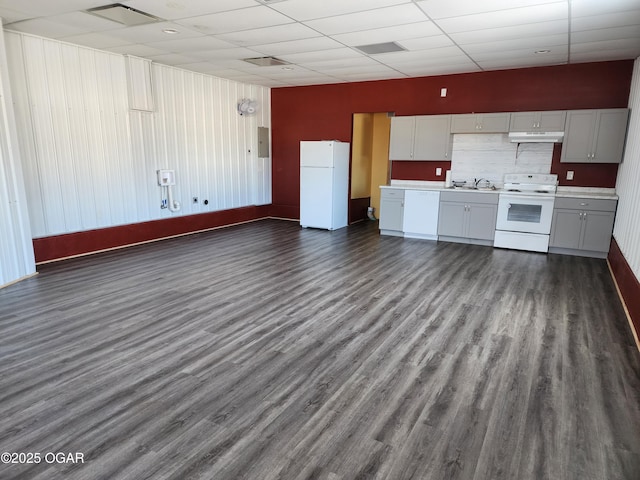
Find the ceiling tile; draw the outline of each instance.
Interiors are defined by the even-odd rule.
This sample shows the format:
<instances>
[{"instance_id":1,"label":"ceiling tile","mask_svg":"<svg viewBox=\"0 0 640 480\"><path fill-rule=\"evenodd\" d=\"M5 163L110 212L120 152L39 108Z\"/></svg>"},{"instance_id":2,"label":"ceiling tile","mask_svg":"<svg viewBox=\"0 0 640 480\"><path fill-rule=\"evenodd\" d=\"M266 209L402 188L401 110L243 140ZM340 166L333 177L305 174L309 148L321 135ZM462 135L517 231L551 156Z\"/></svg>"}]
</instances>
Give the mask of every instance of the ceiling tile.
<instances>
[{"instance_id":1,"label":"ceiling tile","mask_svg":"<svg viewBox=\"0 0 640 480\"><path fill-rule=\"evenodd\" d=\"M330 61L344 59L354 59L362 57L364 56L362 54L350 48L344 47L343 48L308 52L286 55L282 55L278 58L296 64L302 64L321 61Z\"/></svg>"},{"instance_id":2,"label":"ceiling tile","mask_svg":"<svg viewBox=\"0 0 640 480\"><path fill-rule=\"evenodd\" d=\"M88 30L83 28L72 26L50 21L45 18L36 18L18 22L7 26L7 30L12 30L46 37L55 39L89 32Z\"/></svg>"},{"instance_id":3,"label":"ceiling tile","mask_svg":"<svg viewBox=\"0 0 640 480\"><path fill-rule=\"evenodd\" d=\"M392 65L400 63L427 61L440 58L448 58L458 56L463 56L464 52L457 46L450 46L448 47L435 48L416 51L397 52L376 56L384 63Z\"/></svg>"},{"instance_id":4,"label":"ceiling tile","mask_svg":"<svg viewBox=\"0 0 640 480\"><path fill-rule=\"evenodd\" d=\"M125 0L126 5L166 20L172 20L181 19L232 10L248 7L256 6L255 0L152 0Z\"/></svg>"},{"instance_id":5,"label":"ceiling tile","mask_svg":"<svg viewBox=\"0 0 640 480\"><path fill-rule=\"evenodd\" d=\"M508 65L517 65L517 68L526 68L539 66L558 65L566 64L566 58L560 57L557 57L556 62L549 58L544 59L540 58L522 58L518 57L516 58L512 58L492 60L487 60L478 64L484 69L487 70L508 69L513 68Z\"/></svg>"},{"instance_id":6,"label":"ceiling tile","mask_svg":"<svg viewBox=\"0 0 640 480\"><path fill-rule=\"evenodd\" d=\"M226 59L235 60L249 58L260 57L259 53L251 49L234 47L236 48L229 48L200 51L195 51L189 54L195 58L209 61L211 62Z\"/></svg>"},{"instance_id":7,"label":"ceiling tile","mask_svg":"<svg viewBox=\"0 0 640 480\"><path fill-rule=\"evenodd\" d=\"M208 34L217 34L255 29L265 27L293 23L292 19L275 11L265 5L241 9L190 18L176 21L178 23L202 32Z\"/></svg>"},{"instance_id":8,"label":"ceiling tile","mask_svg":"<svg viewBox=\"0 0 640 480\"><path fill-rule=\"evenodd\" d=\"M110 35L127 40L132 44L145 44L167 40L175 40L192 37L200 37L202 33L172 22L159 22L155 23L123 28L116 30L110 31ZM179 33L171 35L164 32L165 29L177 30Z\"/></svg>"},{"instance_id":9,"label":"ceiling tile","mask_svg":"<svg viewBox=\"0 0 640 480\"><path fill-rule=\"evenodd\" d=\"M470 62L466 64L440 65L405 66L397 68L401 72L406 75L414 77L424 76L457 74L458 73L465 73L481 71L479 67L473 63Z\"/></svg>"},{"instance_id":10,"label":"ceiling tile","mask_svg":"<svg viewBox=\"0 0 640 480\"><path fill-rule=\"evenodd\" d=\"M566 1L560 2L557 0L482 0L484 1L472 0L438 1L430 1L425 0L416 2L418 6L433 19L438 19L485 13L539 5L553 3L564 3L566 6Z\"/></svg>"},{"instance_id":11,"label":"ceiling tile","mask_svg":"<svg viewBox=\"0 0 640 480\"><path fill-rule=\"evenodd\" d=\"M464 51L470 54L489 52L490 53L505 51L518 50L528 51L532 53L535 51L549 49L553 47L562 46L566 49L568 42L568 35L555 35L540 37L525 37L518 39L514 39L510 40L506 48L503 41L497 42L476 43L463 46Z\"/></svg>"},{"instance_id":12,"label":"ceiling tile","mask_svg":"<svg viewBox=\"0 0 640 480\"><path fill-rule=\"evenodd\" d=\"M640 56L640 52L635 48L624 49L616 48L614 49L606 49L593 51L577 52L572 52L570 57L572 63L597 62L603 61L624 60L633 59Z\"/></svg>"},{"instance_id":13,"label":"ceiling tile","mask_svg":"<svg viewBox=\"0 0 640 480\"><path fill-rule=\"evenodd\" d=\"M436 22L446 33L453 33L507 27L560 20L568 21L568 7L566 2L562 2L521 8L517 8L487 13L461 16L443 19Z\"/></svg>"},{"instance_id":14,"label":"ceiling tile","mask_svg":"<svg viewBox=\"0 0 640 480\"><path fill-rule=\"evenodd\" d=\"M6 7L28 15L30 17L41 17L52 16L77 11L81 11L111 3L107 0L49 0L2 0L0 5L2 8Z\"/></svg>"},{"instance_id":15,"label":"ceiling tile","mask_svg":"<svg viewBox=\"0 0 640 480\"><path fill-rule=\"evenodd\" d=\"M638 0L571 0L571 6L572 16L577 17L599 15L616 12L638 10L639 7Z\"/></svg>"},{"instance_id":16,"label":"ceiling tile","mask_svg":"<svg viewBox=\"0 0 640 480\"><path fill-rule=\"evenodd\" d=\"M374 29L335 35L332 37L336 40L350 46L397 41L408 39L441 35L442 31L432 22L428 21L423 21L414 23Z\"/></svg>"},{"instance_id":17,"label":"ceiling tile","mask_svg":"<svg viewBox=\"0 0 640 480\"><path fill-rule=\"evenodd\" d=\"M339 16L330 17L304 22L309 26L326 35L331 35L391 26L407 24L425 21L427 17L412 3L394 6Z\"/></svg>"},{"instance_id":18,"label":"ceiling tile","mask_svg":"<svg viewBox=\"0 0 640 480\"><path fill-rule=\"evenodd\" d=\"M216 37L239 45L249 46L268 43L272 43L305 39L322 36L318 32L302 24L294 23L293 24L279 25L275 26L216 35Z\"/></svg>"},{"instance_id":19,"label":"ceiling tile","mask_svg":"<svg viewBox=\"0 0 640 480\"><path fill-rule=\"evenodd\" d=\"M343 59L339 60L335 59L310 62L301 62L300 64L310 69L324 72L338 70L342 70L346 68L354 68L364 66L370 66L378 64L373 60L364 56L357 58Z\"/></svg>"},{"instance_id":20,"label":"ceiling tile","mask_svg":"<svg viewBox=\"0 0 640 480\"><path fill-rule=\"evenodd\" d=\"M475 62L481 65L487 61L493 60L516 59L521 59L538 63L547 61L556 63L561 60L566 62L568 59L568 45L549 47L550 53L537 54L531 49L518 49L494 51L477 52L469 55Z\"/></svg>"},{"instance_id":21,"label":"ceiling tile","mask_svg":"<svg viewBox=\"0 0 640 480\"><path fill-rule=\"evenodd\" d=\"M110 47L121 46L129 44L127 40L120 39L103 33L86 33L84 34L80 34L62 37L59 39L67 42L98 49L105 49Z\"/></svg>"},{"instance_id":22,"label":"ceiling tile","mask_svg":"<svg viewBox=\"0 0 640 480\"><path fill-rule=\"evenodd\" d=\"M235 45L213 37L204 35L197 36L186 38L173 38L161 41L147 43L149 46L171 52L176 53L183 52L187 52L191 53L217 49L235 48Z\"/></svg>"},{"instance_id":23,"label":"ceiling tile","mask_svg":"<svg viewBox=\"0 0 640 480\"><path fill-rule=\"evenodd\" d=\"M360 0L353 1L345 0L323 0L319 1L299 0L289 0L279 3L274 3L271 7L299 21L303 21L346 14L396 5L410 3L409 0L368 0L364 2Z\"/></svg>"},{"instance_id":24,"label":"ceiling tile","mask_svg":"<svg viewBox=\"0 0 640 480\"><path fill-rule=\"evenodd\" d=\"M591 51L603 51L608 50L612 51L619 50L623 50L629 52L637 52L636 57L640 55L640 44L637 38L633 38L631 39L621 39L590 42L578 43L573 43L571 46L571 54L576 53L583 53Z\"/></svg>"},{"instance_id":25,"label":"ceiling tile","mask_svg":"<svg viewBox=\"0 0 640 480\"><path fill-rule=\"evenodd\" d=\"M169 54L152 55L145 57L155 62L164 64L169 65L177 65L193 63L195 59L189 56L172 53L167 53Z\"/></svg>"},{"instance_id":26,"label":"ceiling tile","mask_svg":"<svg viewBox=\"0 0 640 480\"><path fill-rule=\"evenodd\" d=\"M0 7L0 16L3 25L7 25L12 23L30 18L29 14L10 9L8 8Z\"/></svg>"},{"instance_id":27,"label":"ceiling tile","mask_svg":"<svg viewBox=\"0 0 640 480\"><path fill-rule=\"evenodd\" d=\"M635 39L637 44L640 46L640 28L637 26L626 26L628 27L610 28L572 32L571 39L572 43L579 43L603 41L609 40L630 39Z\"/></svg>"},{"instance_id":28,"label":"ceiling tile","mask_svg":"<svg viewBox=\"0 0 640 480\"><path fill-rule=\"evenodd\" d=\"M147 45L137 44L129 44L129 45L109 47L104 49L115 53L119 53L125 55L130 55L148 58L153 55L158 55L166 53L165 51L151 47Z\"/></svg>"},{"instance_id":29,"label":"ceiling tile","mask_svg":"<svg viewBox=\"0 0 640 480\"><path fill-rule=\"evenodd\" d=\"M193 63L182 64L180 67L188 70L197 72L202 73L211 73L215 71L217 67L213 64L208 62L195 62Z\"/></svg>"},{"instance_id":30,"label":"ceiling tile","mask_svg":"<svg viewBox=\"0 0 640 480\"><path fill-rule=\"evenodd\" d=\"M518 39L529 36L538 36L564 34L568 34L568 22L564 20L545 22L522 25L488 29L481 29L467 32L451 33L450 36L456 43L463 45L496 41L501 41Z\"/></svg>"},{"instance_id":31,"label":"ceiling tile","mask_svg":"<svg viewBox=\"0 0 640 480\"><path fill-rule=\"evenodd\" d=\"M335 48L343 48L343 45L329 38L330 37L318 37L293 41L282 42L259 45L252 45L252 49L267 55L277 56L298 53L334 49Z\"/></svg>"},{"instance_id":32,"label":"ceiling tile","mask_svg":"<svg viewBox=\"0 0 640 480\"><path fill-rule=\"evenodd\" d=\"M449 46L454 46L453 42L447 35L436 35L438 36L433 36L418 38L404 40L397 42L407 49L411 51L424 50L433 48L437 48Z\"/></svg>"},{"instance_id":33,"label":"ceiling tile","mask_svg":"<svg viewBox=\"0 0 640 480\"><path fill-rule=\"evenodd\" d=\"M571 30L574 31L589 30L605 28L628 26L634 25L640 27L640 9L634 11L615 13L611 13L593 16L578 17L571 20Z\"/></svg>"}]
</instances>

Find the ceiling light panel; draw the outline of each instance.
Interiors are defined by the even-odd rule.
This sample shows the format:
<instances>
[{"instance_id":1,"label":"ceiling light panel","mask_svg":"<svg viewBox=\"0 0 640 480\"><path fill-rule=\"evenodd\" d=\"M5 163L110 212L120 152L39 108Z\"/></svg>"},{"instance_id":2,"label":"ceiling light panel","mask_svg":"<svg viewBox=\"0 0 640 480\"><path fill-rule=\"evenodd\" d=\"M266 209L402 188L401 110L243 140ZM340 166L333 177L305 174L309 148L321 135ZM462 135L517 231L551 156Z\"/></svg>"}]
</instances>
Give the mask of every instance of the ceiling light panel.
<instances>
[{"instance_id":1,"label":"ceiling light panel","mask_svg":"<svg viewBox=\"0 0 640 480\"><path fill-rule=\"evenodd\" d=\"M345 15L334 17L330 17L306 22L307 25L327 35L331 35L359 31L405 24L415 23L427 20L422 11L416 7L414 3L407 3L407 4Z\"/></svg>"},{"instance_id":2,"label":"ceiling light panel","mask_svg":"<svg viewBox=\"0 0 640 480\"><path fill-rule=\"evenodd\" d=\"M259 28L294 23L292 19L281 14L266 6L253 7L201 16L177 21L177 23L193 28L207 34L219 34Z\"/></svg>"},{"instance_id":3,"label":"ceiling light panel","mask_svg":"<svg viewBox=\"0 0 640 480\"><path fill-rule=\"evenodd\" d=\"M397 5L407 3L407 0L368 0L364 2L360 0L353 1L337 0L323 0L319 1L299 0L286 0L288 1L273 5L273 8L299 21L305 21L315 19L347 14Z\"/></svg>"},{"instance_id":4,"label":"ceiling light panel","mask_svg":"<svg viewBox=\"0 0 640 480\"><path fill-rule=\"evenodd\" d=\"M518 8L474 15L469 15L443 19L438 21L439 26L445 31L450 34L458 32L475 31L473 30L499 28L561 20L568 22L568 6L566 2L543 5L539 5L532 7Z\"/></svg>"}]
</instances>

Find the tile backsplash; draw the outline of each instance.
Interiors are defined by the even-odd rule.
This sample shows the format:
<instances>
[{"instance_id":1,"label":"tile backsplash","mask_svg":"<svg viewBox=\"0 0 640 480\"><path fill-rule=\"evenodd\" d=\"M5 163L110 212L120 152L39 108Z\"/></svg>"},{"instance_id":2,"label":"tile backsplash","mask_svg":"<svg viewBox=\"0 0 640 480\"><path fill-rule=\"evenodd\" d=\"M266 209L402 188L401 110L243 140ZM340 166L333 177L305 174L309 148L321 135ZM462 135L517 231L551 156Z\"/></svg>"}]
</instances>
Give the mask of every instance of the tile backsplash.
<instances>
[{"instance_id":1,"label":"tile backsplash","mask_svg":"<svg viewBox=\"0 0 640 480\"><path fill-rule=\"evenodd\" d=\"M503 184L504 175L510 173L550 173L552 163L553 143L510 143L507 134L454 134L451 167L451 180L464 180L468 182L482 178L487 180L499 187Z\"/></svg>"}]
</instances>

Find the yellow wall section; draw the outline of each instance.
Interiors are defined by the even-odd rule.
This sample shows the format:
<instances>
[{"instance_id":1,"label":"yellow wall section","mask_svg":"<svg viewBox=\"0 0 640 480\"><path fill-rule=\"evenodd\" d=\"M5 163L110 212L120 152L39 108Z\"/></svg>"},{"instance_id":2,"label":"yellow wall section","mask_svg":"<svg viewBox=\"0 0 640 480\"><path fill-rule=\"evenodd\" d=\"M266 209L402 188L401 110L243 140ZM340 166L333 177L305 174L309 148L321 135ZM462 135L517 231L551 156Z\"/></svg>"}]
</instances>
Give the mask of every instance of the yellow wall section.
<instances>
[{"instance_id":1,"label":"yellow wall section","mask_svg":"<svg viewBox=\"0 0 640 480\"><path fill-rule=\"evenodd\" d=\"M389 184L389 148L390 128L391 120L386 113L373 113L372 158L371 171L370 198L371 196L370 206L374 207L374 215L379 219L380 199L380 186Z\"/></svg>"},{"instance_id":2,"label":"yellow wall section","mask_svg":"<svg viewBox=\"0 0 640 480\"><path fill-rule=\"evenodd\" d=\"M351 199L370 197L372 156L373 118L373 114L354 114L353 119L353 130L351 180Z\"/></svg>"}]
</instances>

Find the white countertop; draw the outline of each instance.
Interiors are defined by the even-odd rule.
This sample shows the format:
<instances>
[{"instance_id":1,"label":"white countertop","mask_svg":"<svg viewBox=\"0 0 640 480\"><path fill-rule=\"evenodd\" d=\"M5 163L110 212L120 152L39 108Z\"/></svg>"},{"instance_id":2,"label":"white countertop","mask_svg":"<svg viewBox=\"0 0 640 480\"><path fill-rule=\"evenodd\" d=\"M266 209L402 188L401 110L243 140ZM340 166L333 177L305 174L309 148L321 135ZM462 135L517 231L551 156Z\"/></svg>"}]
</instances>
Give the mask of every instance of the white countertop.
<instances>
[{"instance_id":1,"label":"white countertop","mask_svg":"<svg viewBox=\"0 0 640 480\"><path fill-rule=\"evenodd\" d=\"M406 180L391 180L391 185L381 185L380 188L399 188L415 190L459 191L465 192L484 193L500 193L502 189L491 190L493 189L483 189L445 188L444 181L428 181ZM615 188L583 187L579 187L559 186L556 193L556 197L564 197L585 198L618 200L618 197L615 192Z\"/></svg>"}]
</instances>

